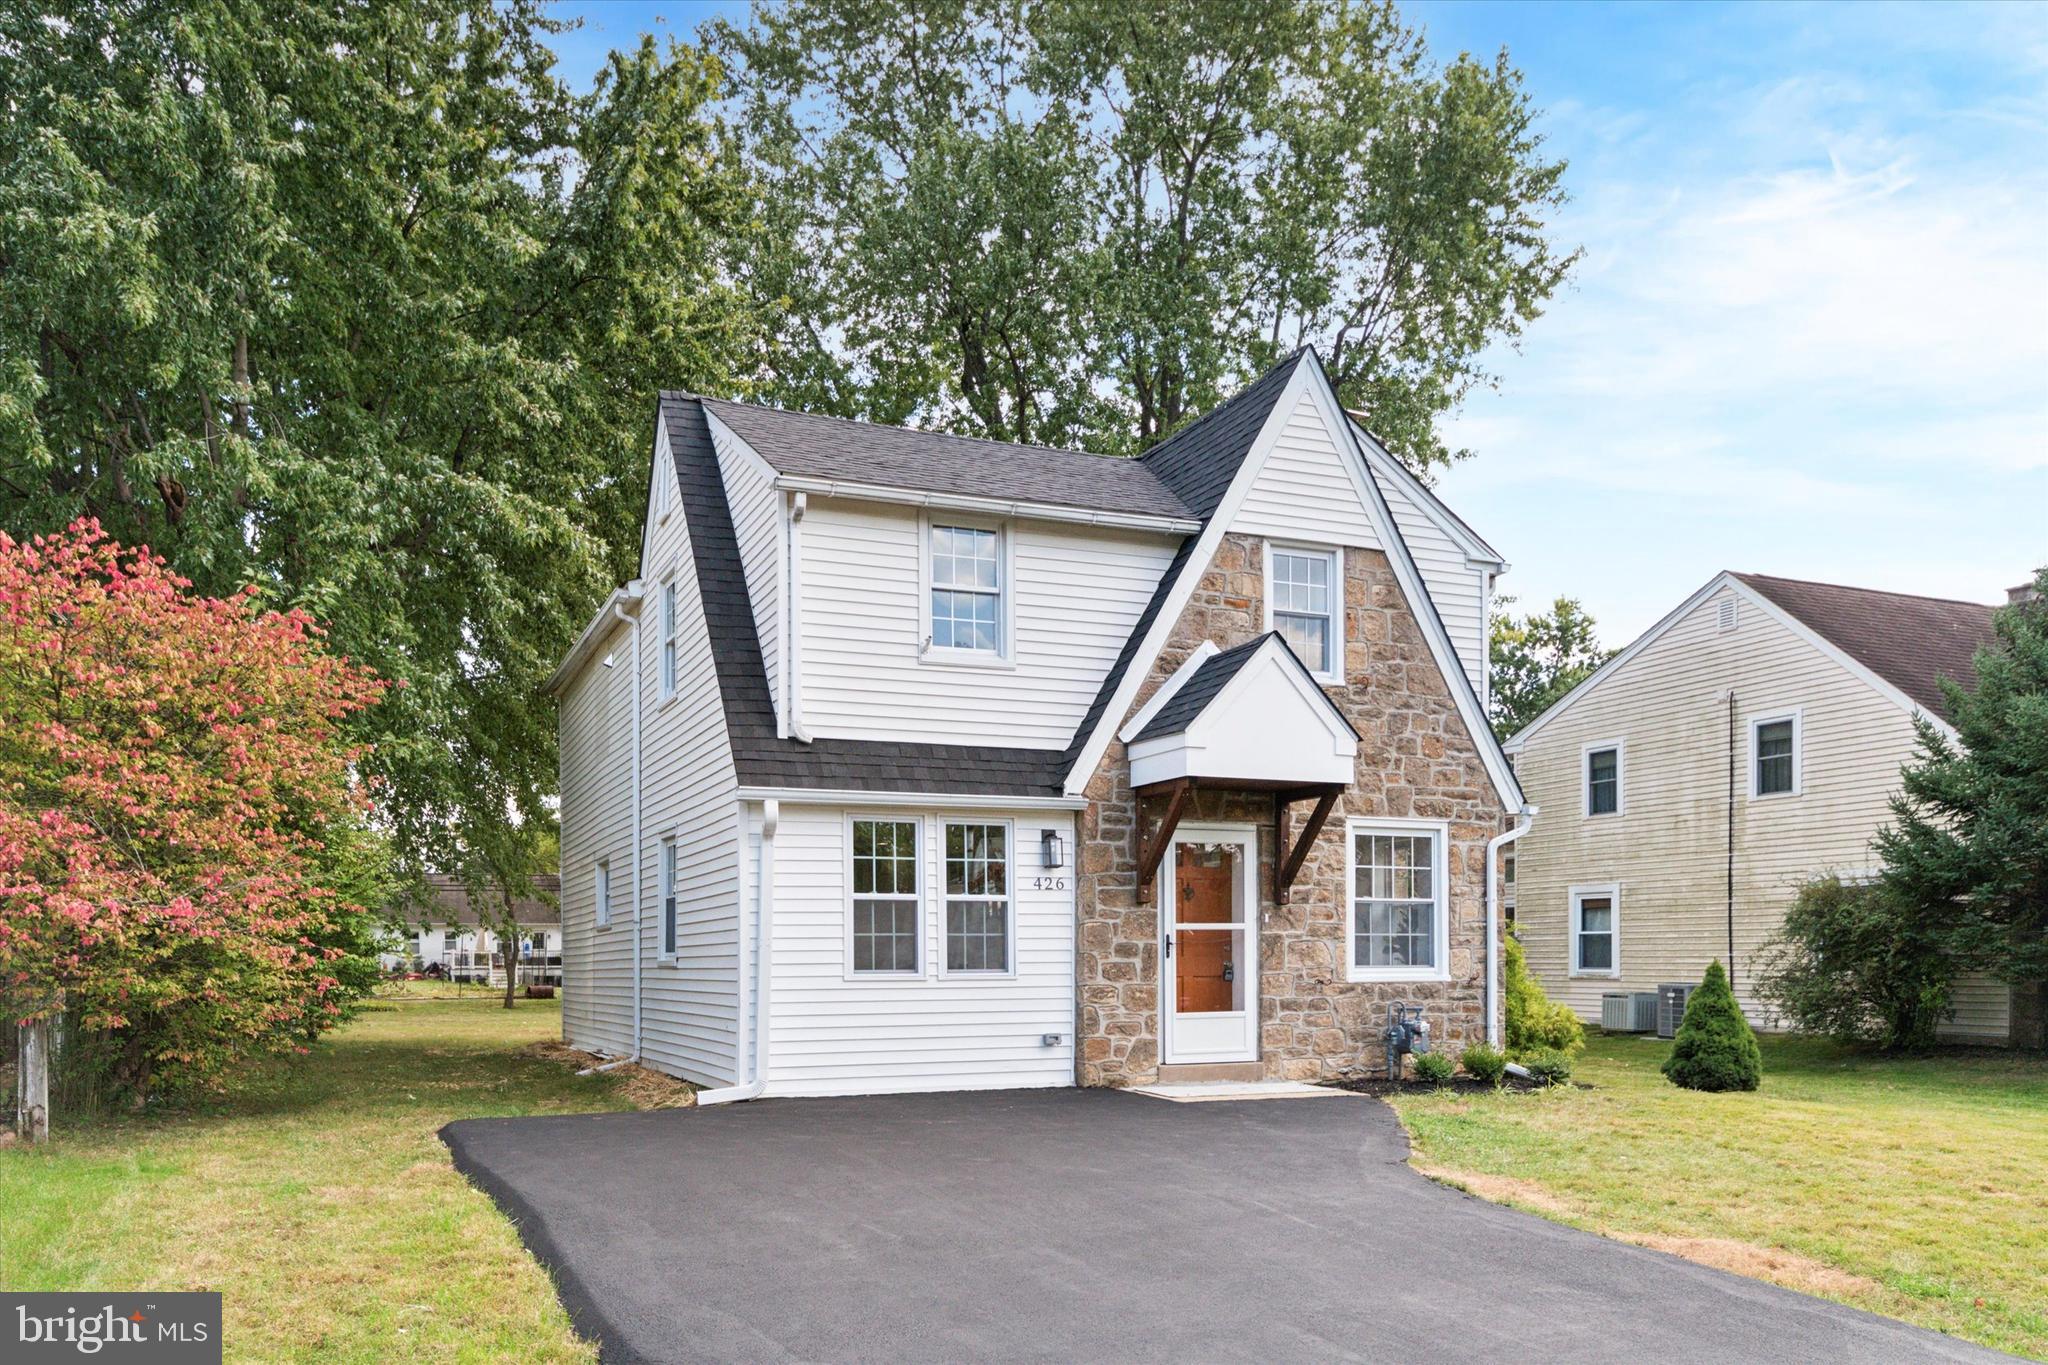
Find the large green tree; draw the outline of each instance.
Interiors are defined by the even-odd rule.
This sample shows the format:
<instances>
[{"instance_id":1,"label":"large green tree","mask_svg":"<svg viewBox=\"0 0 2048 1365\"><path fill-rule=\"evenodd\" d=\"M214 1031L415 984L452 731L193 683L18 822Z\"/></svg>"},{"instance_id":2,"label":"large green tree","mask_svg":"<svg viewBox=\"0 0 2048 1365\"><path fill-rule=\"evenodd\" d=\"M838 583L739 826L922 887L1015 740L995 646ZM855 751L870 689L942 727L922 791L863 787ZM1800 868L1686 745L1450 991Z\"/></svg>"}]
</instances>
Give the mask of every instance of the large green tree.
<instances>
[{"instance_id":1,"label":"large green tree","mask_svg":"<svg viewBox=\"0 0 2048 1365\"><path fill-rule=\"evenodd\" d=\"M726 256L753 210L708 109L722 89L718 64L688 47L614 53L593 92L578 96L556 78L547 42L558 29L530 0L428 0L400 5L301 4L291 0L51 0L0 7L0 526L21 534L94 515L124 542L149 544L207 593L255 585L271 604L307 608L330 628L332 645L400 684L358 726L392 843L405 861L521 881L544 850L555 780L552 708L536 689L590 607L634 565L651 396L659 385L722 386L757 341Z\"/></svg>"},{"instance_id":2,"label":"large green tree","mask_svg":"<svg viewBox=\"0 0 2048 1365\"><path fill-rule=\"evenodd\" d=\"M1418 470L1452 459L1434 423L1488 376L1482 356L1532 320L1576 259L1549 240L1564 164L1545 157L1519 75L1505 57L1434 64L1391 4L1331 0L1093 3L1080 0L794 0L709 29L711 43L734 58L743 143L769 183L759 249L748 258L747 283L787 318L770 361L777 392L792 403L1003 438L1132 451L1157 440L1291 348L1314 342L1348 405L1365 410L1375 431Z\"/></svg>"},{"instance_id":3,"label":"large green tree","mask_svg":"<svg viewBox=\"0 0 2048 1365\"><path fill-rule=\"evenodd\" d=\"M1505 596L1496 599L1491 625L1490 658L1490 710L1495 734L1504 740L1518 732L1613 657L1614 651L1599 647L1594 620L1575 598L1557 597L1548 611L1518 617L1504 610L1516 600Z\"/></svg>"},{"instance_id":4,"label":"large green tree","mask_svg":"<svg viewBox=\"0 0 2048 1365\"><path fill-rule=\"evenodd\" d=\"M2048 972L2048 568L2033 580L2033 597L1994 613L1995 642L1975 654L1976 687L1969 691L1943 678L1945 710L1956 735L1954 741L1925 719L1918 721L1919 757L1903 769L1901 789L1891 802L1893 821L1877 838L1884 887L1919 912L1924 929L1959 971L1984 971L2013 984L2023 997L2029 1027L2039 1031Z\"/></svg>"}]
</instances>

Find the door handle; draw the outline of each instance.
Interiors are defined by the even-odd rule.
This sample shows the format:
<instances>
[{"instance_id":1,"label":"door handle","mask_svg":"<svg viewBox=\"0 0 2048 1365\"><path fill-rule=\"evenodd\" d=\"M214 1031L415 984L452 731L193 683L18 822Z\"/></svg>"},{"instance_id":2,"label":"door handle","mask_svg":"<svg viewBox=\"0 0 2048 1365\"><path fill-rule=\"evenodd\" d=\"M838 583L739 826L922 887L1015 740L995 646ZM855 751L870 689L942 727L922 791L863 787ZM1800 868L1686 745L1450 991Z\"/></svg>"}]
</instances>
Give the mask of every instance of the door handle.
<instances>
[{"instance_id":1,"label":"door handle","mask_svg":"<svg viewBox=\"0 0 2048 1365\"><path fill-rule=\"evenodd\" d=\"M1170 959L1173 954L1174 937L1173 931L1169 928L1164 940L1164 956Z\"/></svg>"}]
</instances>

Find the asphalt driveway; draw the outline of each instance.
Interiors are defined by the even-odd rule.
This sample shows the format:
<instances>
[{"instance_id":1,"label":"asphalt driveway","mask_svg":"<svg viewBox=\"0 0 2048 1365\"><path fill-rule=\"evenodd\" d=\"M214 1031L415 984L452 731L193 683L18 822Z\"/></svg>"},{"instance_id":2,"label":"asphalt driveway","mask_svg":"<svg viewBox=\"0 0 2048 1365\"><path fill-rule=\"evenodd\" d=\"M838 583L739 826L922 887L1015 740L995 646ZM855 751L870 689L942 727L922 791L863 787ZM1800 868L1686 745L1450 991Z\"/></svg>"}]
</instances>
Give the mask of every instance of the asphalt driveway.
<instances>
[{"instance_id":1,"label":"asphalt driveway","mask_svg":"<svg viewBox=\"0 0 2048 1365\"><path fill-rule=\"evenodd\" d=\"M1388 1107L1364 1098L1181 1104L1117 1092L1076 1090L756 1102L719 1109L455 1122L442 1131L460 1168L505 1207L554 1276L579 1330L602 1343L604 1360L1064 1361L1249 1360L1885 1361L2004 1358L1939 1335L1514 1212L1433 1184L1406 1167L1407 1139Z\"/></svg>"}]
</instances>

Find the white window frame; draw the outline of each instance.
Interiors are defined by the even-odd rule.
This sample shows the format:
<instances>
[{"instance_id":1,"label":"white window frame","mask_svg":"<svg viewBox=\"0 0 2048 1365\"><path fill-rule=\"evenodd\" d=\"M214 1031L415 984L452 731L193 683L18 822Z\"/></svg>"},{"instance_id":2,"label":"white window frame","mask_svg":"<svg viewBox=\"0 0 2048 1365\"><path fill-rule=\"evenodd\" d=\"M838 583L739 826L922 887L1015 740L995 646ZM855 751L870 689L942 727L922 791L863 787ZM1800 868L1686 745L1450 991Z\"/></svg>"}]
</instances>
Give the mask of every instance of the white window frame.
<instances>
[{"instance_id":1,"label":"white window frame","mask_svg":"<svg viewBox=\"0 0 2048 1365\"><path fill-rule=\"evenodd\" d=\"M658 610L660 614L659 698L664 702L673 699L679 692L679 592L675 578L671 575L662 581Z\"/></svg>"},{"instance_id":2,"label":"white window frame","mask_svg":"<svg viewBox=\"0 0 2048 1365\"><path fill-rule=\"evenodd\" d=\"M941 816L938 821L938 836L933 853L935 869L933 892L937 907L936 964L939 976L979 980L1015 979L1017 973L1017 833L1014 821L970 816ZM948 902L953 899L946 886L948 834L953 826L1002 827L1005 831L1005 899L1007 966L1003 969L952 969L949 965L950 928ZM993 898L964 896L959 898L987 900Z\"/></svg>"},{"instance_id":3,"label":"white window frame","mask_svg":"<svg viewBox=\"0 0 2048 1365\"><path fill-rule=\"evenodd\" d=\"M1626 812L1626 765L1625 740L1617 738L1592 742L1583 745L1580 752L1580 779L1582 802L1582 817L1588 819L1618 818ZM1615 776L1616 798L1614 811L1595 815L1591 806L1592 781L1590 767L1591 757L1596 753L1612 749L1615 754Z\"/></svg>"},{"instance_id":4,"label":"white window frame","mask_svg":"<svg viewBox=\"0 0 2048 1365\"><path fill-rule=\"evenodd\" d=\"M1340 686L1345 682L1345 606L1344 550L1338 547L1269 540L1264 544L1263 565L1264 631L1275 630L1274 589L1274 568L1276 556L1282 553L1304 557L1321 557L1330 565L1330 648L1331 668L1320 671L1306 661L1302 661L1314 678L1325 685Z\"/></svg>"},{"instance_id":5,"label":"white window frame","mask_svg":"<svg viewBox=\"0 0 2048 1365\"><path fill-rule=\"evenodd\" d=\"M931 879L924 818L919 814L879 809L848 813L842 822L844 895L843 916L843 979L848 982L895 982L927 979L930 966L929 896ZM857 970L854 965L855 912L854 867L854 826L862 821L877 823L907 823L913 827L913 865L918 884L910 897L892 896L885 899L909 899L915 902L916 966L908 970Z\"/></svg>"},{"instance_id":6,"label":"white window frame","mask_svg":"<svg viewBox=\"0 0 2048 1365\"><path fill-rule=\"evenodd\" d=\"M1345 891L1342 907L1345 921L1344 956L1346 979L1351 982L1450 981L1448 854L1449 822L1391 818L1353 818L1346 821ZM1357 837L1376 834L1399 836L1433 835L1434 937L1436 964L1430 967L1376 967L1356 965L1357 920Z\"/></svg>"},{"instance_id":7,"label":"white window frame","mask_svg":"<svg viewBox=\"0 0 2048 1365\"><path fill-rule=\"evenodd\" d=\"M1791 708L1753 715L1748 722L1748 794L1752 800L1767 800L1799 797L1803 791L1803 708ZM1790 722L1792 730L1792 785L1789 791L1765 793L1760 790L1759 730L1766 724Z\"/></svg>"},{"instance_id":8,"label":"white window frame","mask_svg":"<svg viewBox=\"0 0 2048 1365\"><path fill-rule=\"evenodd\" d=\"M659 943L658 960L671 963L676 959L679 945L678 846L675 836L670 835L660 839L658 855L658 871L660 891L659 914Z\"/></svg>"},{"instance_id":9,"label":"white window frame","mask_svg":"<svg viewBox=\"0 0 2048 1365\"><path fill-rule=\"evenodd\" d=\"M602 929L609 928L611 923L610 871L608 859L599 859L593 869L594 915L595 927Z\"/></svg>"},{"instance_id":10,"label":"white window frame","mask_svg":"<svg viewBox=\"0 0 2048 1365\"><path fill-rule=\"evenodd\" d=\"M945 666L1006 669L1015 668L1015 538L1007 522L964 514L922 514L919 519L919 663ZM998 650L988 651L933 645L934 632L932 612L933 576L933 534L937 528L957 528L993 533L996 537Z\"/></svg>"},{"instance_id":11,"label":"white window frame","mask_svg":"<svg viewBox=\"0 0 2048 1365\"><path fill-rule=\"evenodd\" d=\"M1568 887L1569 977L1615 979L1621 976L1621 897L1618 883L1578 884ZM1581 908L1584 900L1605 898L1609 901L1611 918L1611 967L1606 969L1586 969L1581 966L1581 949L1582 929Z\"/></svg>"}]
</instances>

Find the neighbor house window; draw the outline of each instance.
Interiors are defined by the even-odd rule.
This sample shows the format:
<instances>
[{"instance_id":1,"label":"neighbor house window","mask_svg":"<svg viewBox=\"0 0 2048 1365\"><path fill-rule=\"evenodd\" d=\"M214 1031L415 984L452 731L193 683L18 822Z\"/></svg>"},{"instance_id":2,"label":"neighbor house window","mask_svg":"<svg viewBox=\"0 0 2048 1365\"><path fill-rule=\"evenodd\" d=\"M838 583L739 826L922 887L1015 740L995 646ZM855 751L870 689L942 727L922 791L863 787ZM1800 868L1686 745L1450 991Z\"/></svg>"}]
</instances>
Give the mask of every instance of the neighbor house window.
<instances>
[{"instance_id":1,"label":"neighbor house window","mask_svg":"<svg viewBox=\"0 0 2048 1365\"><path fill-rule=\"evenodd\" d=\"M457 951L461 936L455 931L444 931L442 948L443 954L452 954Z\"/></svg>"},{"instance_id":2,"label":"neighbor house window","mask_svg":"<svg viewBox=\"0 0 2048 1365\"><path fill-rule=\"evenodd\" d=\"M1445 974L1446 897L1444 858L1445 833L1442 826L1389 825L1354 823L1350 830L1351 858L1349 944L1349 966L1352 979L1442 978Z\"/></svg>"},{"instance_id":3,"label":"neighbor house window","mask_svg":"<svg viewBox=\"0 0 2048 1365\"><path fill-rule=\"evenodd\" d=\"M660 695L664 699L674 695L677 688L677 657L678 601L676 584L672 580L662 586L662 646L660 684Z\"/></svg>"},{"instance_id":4,"label":"neighbor house window","mask_svg":"<svg viewBox=\"0 0 2048 1365\"><path fill-rule=\"evenodd\" d=\"M609 868L607 861L599 861L594 869L594 913L596 926L602 927L610 924L611 914L611 906Z\"/></svg>"},{"instance_id":5,"label":"neighbor house window","mask_svg":"<svg viewBox=\"0 0 2048 1365\"><path fill-rule=\"evenodd\" d=\"M1622 786L1622 745L1617 741L1587 746L1584 751L1585 812L1588 817L1616 814L1621 810Z\"/></svg>"},{"instance_id":6,"label":"neighbor house window","mask_svg":"<svg viewBox=\"0 0 2048 1365\"><path fill-rule=\"evenodd\" d=\"M1011 908L1009 868L1009 827L1004 824L948 824L945 829L946 972L1008 973L1011 969Z\"/></svg>"},{"instance_id":7,"label":"neighbor house window","mask_svg":"<svg viewBox=\"0 0 2048 1365\"><path fill-rule=\"evenodd\" d=\"M1574 887L1570 891L1572 942L1572 974L1618 976L1617 908L1618 888L1608 885L1595 887Z\"/></svg>"},{"instance_id":8,"label":"neighbor house window","mask_svg":"<svg viewBox=\"0 0 2048 1365\"><path fill-rule=\"evenodd\" d=\"M1752 796L1795 795L1800 791L1800 766L1802 738L1800 713L1793 712L1788 714L1760 717L1751 721L1752 785Z\"/></svg>"},{"instance_id":9,"label":"neighbor house window","mask_svg":"<svg viewBox=\"0 0 2048 1365\"><path fill-rule=\"evenodd\" d=\"M933 524L929 533L930 626L929 643L933 648L976 652L998 657L1002 651L1003 631L1001 537L997 530Z\"/></svg>"},{"instance_id":10,"label":"neighbor house window","mask_svg":"<svg viewBox=\"0 0 2048 1365\"><path fill-rule=\"evenodd\" d=\"M920 969L919 950L918 826L915 821L857 819L852 822L851 880L852 884L851 967L854 973L916 974Z\"/></svg>"},{"instance_id":11,"label":"neighbor house window","mask_svg":"<svg viewBox=\"0 0 2048 1365\"><path fill-rule=\"evenodd\" d=\"M1338 659L1341 651L1339 566L1337 553L1275 547L1270 551L1271 628L1278 631L1311 672L1325 679L1339 674Z\"/></svg>"},{"instance_id":12,"label":"neighbor house window","mask_svg":"<svg viewBox=\"0 0 2048 1365\"><path fill-rule=\"evenodd\" d=\"M671 957L676 953L678 932L677 925L677 846L673 837L662 839L660 847L661 910L661 955Z\"/></svg>"}]
</instances>

